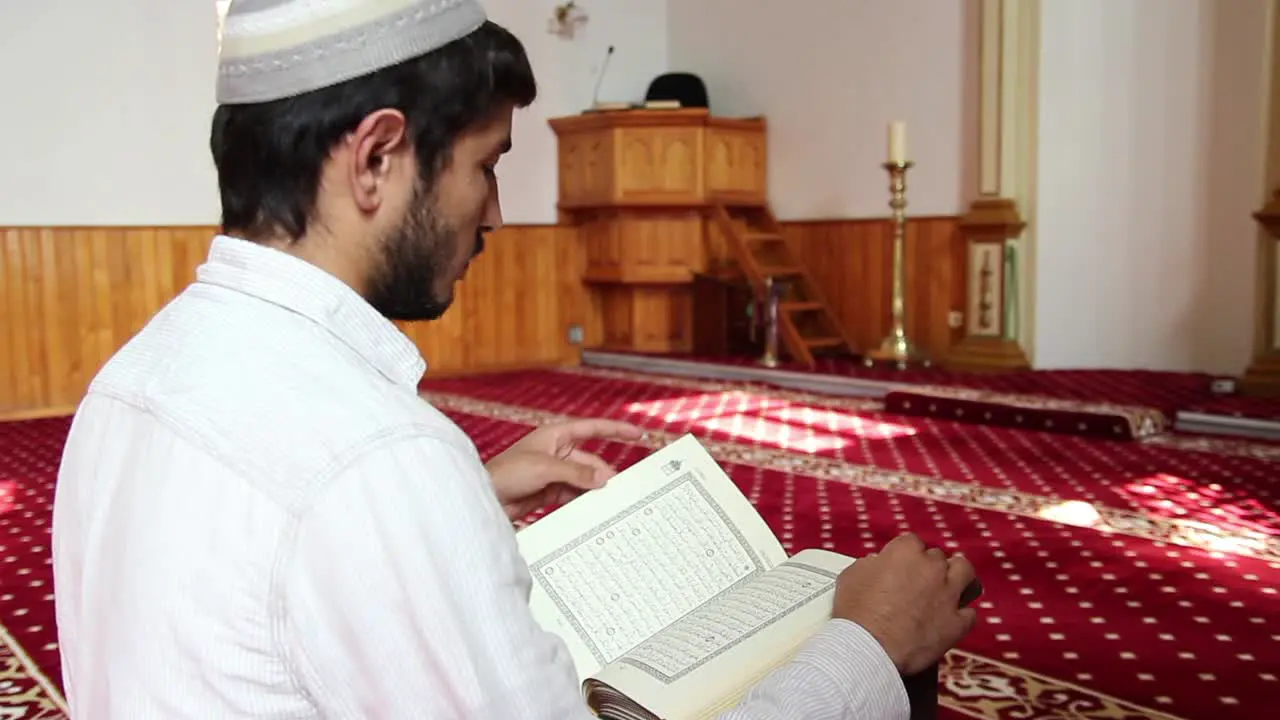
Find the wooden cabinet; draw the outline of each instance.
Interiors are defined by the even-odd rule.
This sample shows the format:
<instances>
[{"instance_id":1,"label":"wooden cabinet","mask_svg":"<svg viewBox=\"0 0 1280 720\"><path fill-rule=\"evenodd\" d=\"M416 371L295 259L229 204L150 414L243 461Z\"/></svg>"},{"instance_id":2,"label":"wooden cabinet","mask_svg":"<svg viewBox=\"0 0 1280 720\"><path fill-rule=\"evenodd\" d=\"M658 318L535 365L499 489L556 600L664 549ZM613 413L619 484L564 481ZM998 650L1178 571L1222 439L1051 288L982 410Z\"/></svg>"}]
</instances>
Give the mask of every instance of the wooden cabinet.
<instances>
[{"instance_id":1,"label":"wooden cabinet","mask_svg":"<svg viewBox=\"0 0 1280 720\"><path fill-rule=\"evenodd\" d=\"M707 232L707 212L713 202L763 204L767 200L766 127L763 119L714 118L704 109L681 110L636 110L582 114L549 121L558 138L559 208L562 221L577 227L586 260L584 280L588 285L599 327L588 342L598 348L660 353L689 352L694 348L693 283L695 275L729 260L718 235Z\"/></svg>"}]
</instances>

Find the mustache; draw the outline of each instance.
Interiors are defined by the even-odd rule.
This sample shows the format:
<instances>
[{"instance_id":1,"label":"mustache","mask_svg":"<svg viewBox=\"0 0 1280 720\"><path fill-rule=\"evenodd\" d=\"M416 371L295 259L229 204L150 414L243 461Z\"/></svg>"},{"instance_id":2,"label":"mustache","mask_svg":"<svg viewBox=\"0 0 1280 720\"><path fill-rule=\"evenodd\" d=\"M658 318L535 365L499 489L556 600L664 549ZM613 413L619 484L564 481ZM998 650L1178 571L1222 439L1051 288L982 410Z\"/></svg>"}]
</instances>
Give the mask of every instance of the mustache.
<instances>
[{"instance_id":1,"label":"mustache","mask_svg":"<svg viewBox=\"0 0 1280 720\"><path fill-rule=\"evenodd\" d=\"M472 255L472 259L482 253L485 247L486 239L484 230L477 230L475 235L474 248Z\"/></svg>"}]
</instances>

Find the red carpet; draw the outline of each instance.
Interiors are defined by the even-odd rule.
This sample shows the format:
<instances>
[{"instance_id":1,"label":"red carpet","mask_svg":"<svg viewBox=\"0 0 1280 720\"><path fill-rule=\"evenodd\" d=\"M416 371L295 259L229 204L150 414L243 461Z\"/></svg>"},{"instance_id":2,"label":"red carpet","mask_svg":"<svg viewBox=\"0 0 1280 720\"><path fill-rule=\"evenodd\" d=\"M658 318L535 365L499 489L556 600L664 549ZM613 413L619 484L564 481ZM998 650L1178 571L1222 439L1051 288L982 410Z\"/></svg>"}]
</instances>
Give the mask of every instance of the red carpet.
<instances>
[{"instance_id":1,"label":"red carpet","mask_svg":"<svg viewBox=\"0 0 1280 720\"><path fill-rule=\"evenodd\" d=\"M68 426L65 419L0 424L0 569L0 679L0 718L62 718L65 712L57 689L60 685L60 670L56 643L49 535L56 471Z\"/></svg>"},{"instance_id":2,"label":"red carpet","mask_svg":"<svg viewBox=\"0 0 1280 720\"><path fill-rule=\"evenodd\" d=\"M877 401L826 398L799 392L748 389L729 383L688 380L584 369L564 372L528 372L481 378L436 380L428 384L429 390L463 394L477 399L578 416L605 415L672 432L693 432L711 438L782 448L854 464L1012 491L1049 500L1036 511L1070 512L1073 506L1057 507L1066 501L1080 501L1158 519L1151 532L1168 534L1200 522L1233 533L1223 541L1238 544L1270 537L1268 552L1280 560L1280 502L1275 482L1280 446L1230 440L1162 438L1148 442L1108 442L1079 437L885 414ZM1183 446L1206 451L1186 452Z\"/></svg>"},{"instance_id":3,"label":"red carpet","mask_svg":"<svg viewBox=\"0 0 1280 720\"><path fill-rule=\"evenodd\" d=\"M861 486L786 451L715 442L708 444L790 550L819 546L857 555L878 547L905 529L915 531L928 541L964 552L976 564L989 589L981 604L985 621L951 658L944 672L944 705L973 718L1140 718L1174 716L1189 718L1265 717L1278 687L1274 647L1280 638L1280 606L1274 589L1280 563L1158 542L1121 533L1104 533L977 507L944 493L936 500ZM450 408L466 430L500 447L520 436L527 422L550 419L548 414L494 405L473 407L485 416L456 414L466 400L440 395L438 404ZM643 455L635 449L609 445L602 454L624 465ZM521 424L494 422L493 417L518 419ZM751 462L727 462L729 456ZM668 438L653 437L656 446Z\"/></svg>"},{"instance_id":4,"label":"red carpet","mask_svg":"<svg viewBox=\"0 0 1280 720\"><path fill-rule=\"evenodd\" d=\"M560 416L610 415L651 427L650 448L686 429L698 433L789 548L826 547L857 555L878 547L905 528L971 557L989 589L981 604L986 621L945 664L943 698L951 718L1267 718L1280 688L1279 522L1273 490L1280 450L1276 445L1167 436L1144 442L1116 442L883 414L876 402L816 398L800 393L594 371L575 371L432 381L432 399L468 431L486 456L500 450L533 425ZM0 578L0 621L50 678L57 679L47 543L49 506L66 420L0 424L0 543L6 570ZM47 690L0 649L0 668L18 669L19 689L37 691L20 717L57 717ZM601 449L608 459L626 466L649 448L611 444ZM0 718L5 716L5 678L0 676Z\"/></svg>"}]
</instances>

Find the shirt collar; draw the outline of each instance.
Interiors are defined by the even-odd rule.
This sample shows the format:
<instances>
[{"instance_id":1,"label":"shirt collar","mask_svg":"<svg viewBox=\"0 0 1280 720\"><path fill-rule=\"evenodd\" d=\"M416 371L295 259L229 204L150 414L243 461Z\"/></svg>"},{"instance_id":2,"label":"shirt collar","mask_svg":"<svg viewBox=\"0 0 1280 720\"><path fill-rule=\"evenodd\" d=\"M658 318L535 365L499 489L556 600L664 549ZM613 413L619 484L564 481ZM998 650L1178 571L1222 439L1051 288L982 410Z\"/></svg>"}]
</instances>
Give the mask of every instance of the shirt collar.
<instances>
[{"instance_id":1,"label":"shirt collar","mask_svg":"<svg viewBox=\"0 0 1280 720\"><path fill-rule=\"evenodd\" d=\"M214 237L206 263L197 268L196 282L220 286L256 297L299 314L315 323L349 347L384 376L398 384L416 387L426 369L426 363L416 345L392 322L384 317L348 285L315 265L281 251L255 243L223 235Z\"/></svg>"}]
</instances>

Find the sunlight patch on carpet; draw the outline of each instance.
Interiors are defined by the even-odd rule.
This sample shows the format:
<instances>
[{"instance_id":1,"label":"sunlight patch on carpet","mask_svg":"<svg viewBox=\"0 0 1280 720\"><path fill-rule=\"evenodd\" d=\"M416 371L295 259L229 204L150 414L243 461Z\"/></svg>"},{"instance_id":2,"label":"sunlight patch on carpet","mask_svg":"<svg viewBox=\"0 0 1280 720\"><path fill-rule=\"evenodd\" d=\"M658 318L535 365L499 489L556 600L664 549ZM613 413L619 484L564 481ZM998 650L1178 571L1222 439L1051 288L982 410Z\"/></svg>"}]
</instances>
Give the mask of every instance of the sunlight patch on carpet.
<instances>
[{"instance_id":1,"label":"sunlight patch on carpet","mask_svg":"<svg viewBox=\"0 0 1280 720\"><path fill-rule=\"evenodd\" d=\"M1064 502L1062 498L980 485L932 476L895 471L849 463L837 458L791 452L766 442L741 440L722 441L702 436L701 441L719 462L733 462L785 472L800 473L819 478L970 507L992 510L1043 520L1041 513ZM1280 563L1280 538L1141 511L1133 511L1094 503L1092 507L1101 515L1101 521L1092 529L1200 549L1235 547L1235 553ZM442 410L463 412L535 426L575 418L571 415L439 392L424 392L423 397ZM650 429L643 444L654 449L664 446L682 434Z\"/></svg>"},{"instance_id":2,"label":"sunlight patch on carpet","mask_svg":"<svg viewBox=\"0 0 1280 720\"><path fill-rule=\"evenodd\" d=\"M16 503L18 486L16 481L10 480L0 481L0 515L13 509Z\"/></svg>"},{"instance_id":3,"label":"sunlight patch on carpet","mask_svg":"<svg viewBox=\"0 0 1280 720\"><path fill-rule=\"evenodd\" d=\"M1071 500L1049 505L1041 509L1036 514L1040 518L1064 524L1085 528L1097 527L1102 521L1102 516L1092 504L1077 500Z\"/></svg>"},{"instance_id":4,"label":"sunlight patch on carpet","mask_svg":"<svg viewBox=\"0 0 1280 720\"><path fill-rule=\"evenodd\" d=\"M911 426L869 418L828 408L799 404L783 399L742 391L695 393L676 397L627 403L622 408L624 414L659 420L666 424L687 423L704 430L723 432L743 440L787 450L812 453L841 449L849 445L851 438L872 439L889 439L914 435L918 431Z\"/></svg>"},{"instance_id":5,"label":"sunlight patch on carpet","mask_svg":"<svg viewBox=\"0 0 1280 720\"><path fill-rule=\"evenodd\" d=\"M1156 473L1135 480L1125 485L1121 491L1133 499L1136 505L1155 515L1183 520L1198 526L1228 528L1250 538L1263 538L1277 536L1273 529L1280 526L1280 514L1269 508L1257 498L1233 496L1219 483L1208 483L1166 473Z\"/></svg>"}]
</instances>

